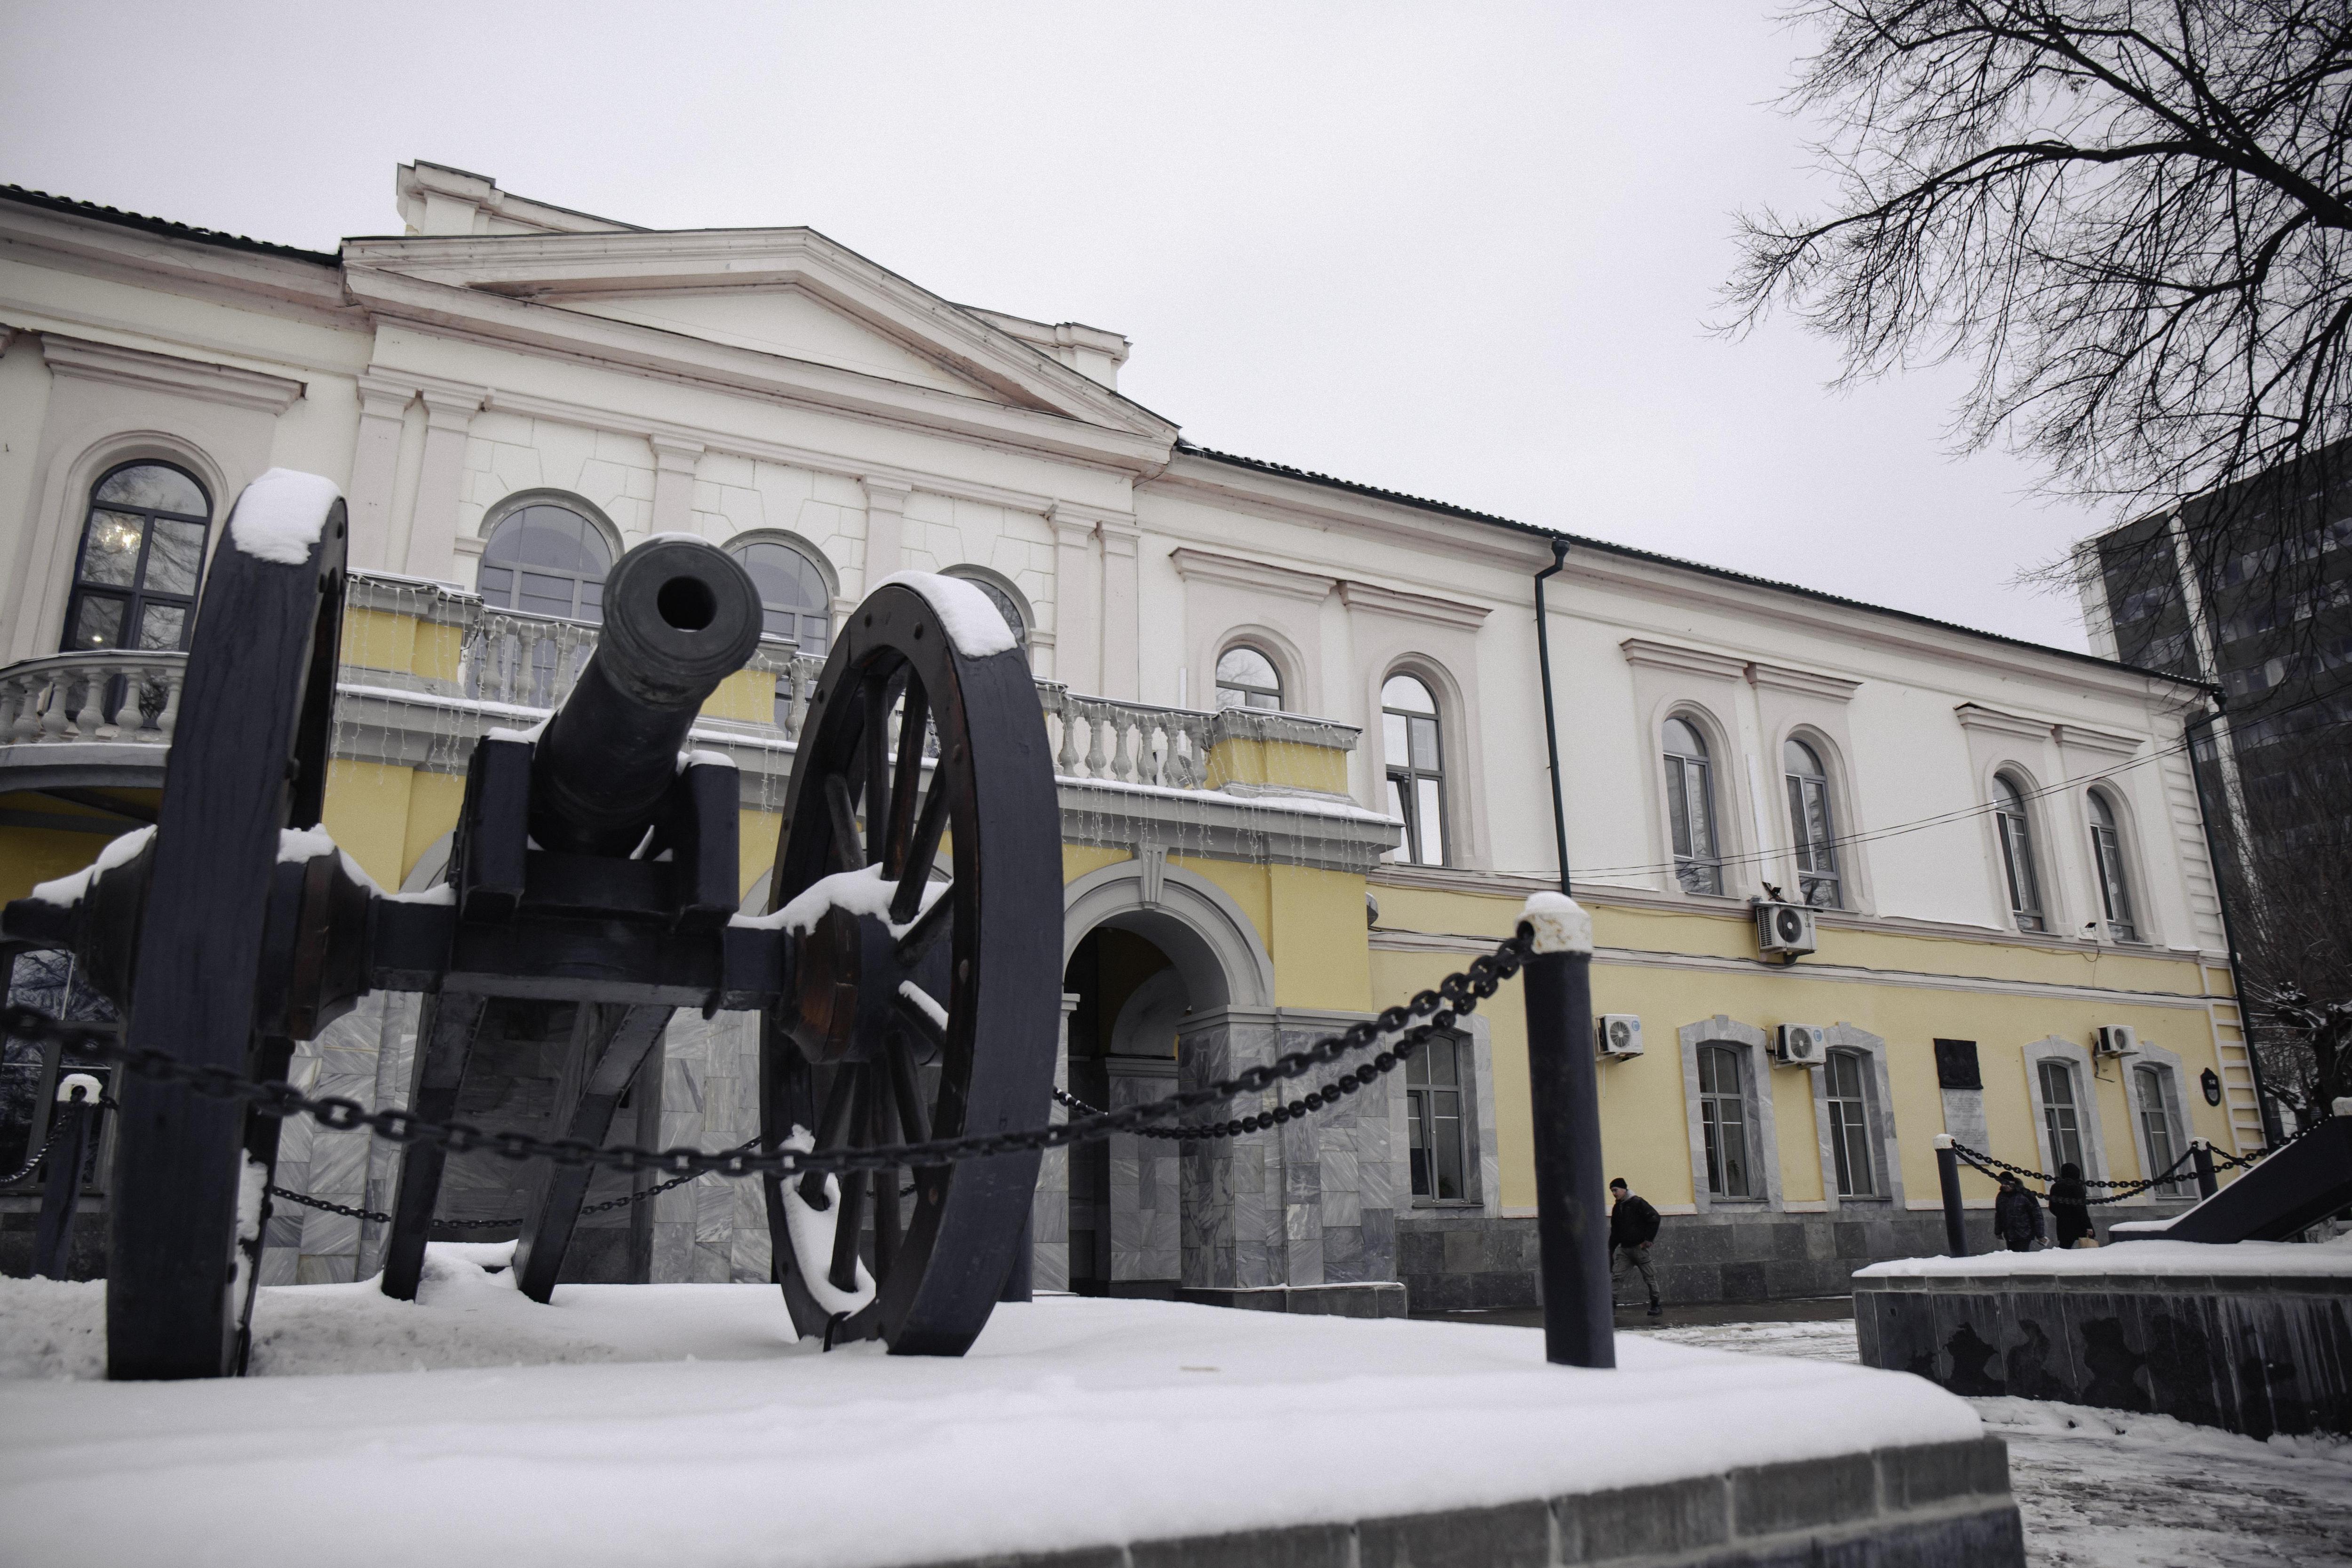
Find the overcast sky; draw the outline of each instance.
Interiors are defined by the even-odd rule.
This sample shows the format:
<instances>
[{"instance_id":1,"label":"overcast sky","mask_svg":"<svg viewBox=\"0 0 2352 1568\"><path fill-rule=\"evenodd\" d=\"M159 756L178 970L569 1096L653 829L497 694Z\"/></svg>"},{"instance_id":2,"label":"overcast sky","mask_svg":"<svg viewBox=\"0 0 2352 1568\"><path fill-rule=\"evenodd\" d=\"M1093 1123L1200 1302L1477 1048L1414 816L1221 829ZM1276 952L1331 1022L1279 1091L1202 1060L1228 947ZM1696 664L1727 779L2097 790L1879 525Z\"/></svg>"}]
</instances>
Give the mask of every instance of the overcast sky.
<instances>
[{"instance_id":1,"label":"overcast sky","mask_svg":"<svg viewBox=\"0 0 2352 1568\"><path fill-rule=\"evenodd\" d=\"M2075 648L2084 643L2073 600L2014 583L2099 521L2032 496L2033 469L2000 453L1952 460L1947 433L1959 371L1932 371L1835 395L1829 346L1779 321L1737 342L1709 334L1740 205L1819 202L1803 126L1774 107L1805 41L1775 21L1776 0L1530 5L250 5L16 0L0 7L0 181L303 247L397 230L393 167L418 156L493 175L506 190L653 227L807 224L950 300L1119 330L1135 343L1120 387L1204 444Z\"/></svg>"}]
</instances>

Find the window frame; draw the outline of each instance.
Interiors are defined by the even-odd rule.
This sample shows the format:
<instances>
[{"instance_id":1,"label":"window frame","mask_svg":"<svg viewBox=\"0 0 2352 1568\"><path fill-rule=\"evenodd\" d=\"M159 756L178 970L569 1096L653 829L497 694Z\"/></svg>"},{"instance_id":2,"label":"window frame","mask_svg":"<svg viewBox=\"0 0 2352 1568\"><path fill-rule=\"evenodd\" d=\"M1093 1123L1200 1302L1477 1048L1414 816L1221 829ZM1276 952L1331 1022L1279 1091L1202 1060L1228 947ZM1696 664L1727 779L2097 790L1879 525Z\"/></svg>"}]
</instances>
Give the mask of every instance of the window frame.
<instances>
[{"instance_id":1,"label":"window frame","mask_svg":"<svg viewBox=\"0 0 2352 1568\"><path fill-rule=\"evenodd\" d=\"M1484 1207L1480 1162L1484 1146L1478 1133L1479 1090L1475 1044L1470 1034L1453 1029L1433 1034L1427 1045L1407 1060L1404 1095L1406 1190L1412 1208L1479 1210ZM1435 1161L1432 1164L1431 1193L1418 1188L1413 1156L1420 1149L1436 1150L1438 1131L1437 1098L1442 1095L1454 1096L1454 1109L1450 1118L1460 1169L1459 1196L1444 1197L1435 1194ZM1450 1046L1455 1079L1451 1086L1430 1083L1430 1047Z\"/></svg>"},{"instance_id":2,"label":"window frame","mask_svg":"<svg viewBox=\"0 0 2352 1568\"><path fill-rule=\"evenodd\" d=\"M1284 676L1280 661L1266 648L1245 637L1234 639L1221 647L1212 666L1212 695L1217 712L1230 707L1244 707L1264 711L1287 711L1285 703ZM1252 687L1237 681L1229 682L1223 674L1224 660L1234 653L1244 651L1256 656L1266 664L1274 683L1271 688ZM1227 703L1224 694L1229 689L1244 694L1242 700ZM1263 704L1246 700L1254 696L1268 696L1273 700Z\"/></svg>"},{"instance_id":3,"label":"window frame","mask_svg":"<svg viewBox=\"0 0 2352 1568\"><path fill-rule=\"evenodd\" d=\"M2123 815L2107 791L2095 787L2086 791L2086 814L2094 878L2100 898L2100 912L2107 936L2120 943L2140 945L2148 941L2137 914L2127 845L2123 827Z\"/></svg>"},{"instance_id":4,"label":"window frame","mask_svg":"<svg viewBox=\"0 0 2352 1568\"><path fill-rule=\"evenodd\" d=\"M1790 818L1791 862L1800 901L1812 908L1843 910L1852 906L1839 849L1839 815L1832 775L1822 742L1804 733L1790 733L1781 742L1783 784ZM1787 755L1791 747L1800 749L1811 760L1814 772L1806 775L1790 771ZM1817 803L1822 835L1817 842L1810 831L1805 807L1810 795ZM1826 900L1814 896L1817 886L1827 888Z\"/></svg>"},{"instance_id":5,"label":"window frame","mask_svg":"<svg viewBox=\"0 0 2352 1568\"><path fill-rule=\"evenodd\" d=\"M2032 934L2049 934L2051 917L2035 842L2036 838L2031 808L2031 795L2022 777L2011 768L2001 768L1993 774L1992 824L2000 852L2003 890L2012 923L2019 931ZM2021 888L2021 855L2023 872Z\"/></svg>"},{"instance_id":6,"label":"window frame","mask_svg":"<svg viewBox=\"0 0 2352 1568\"><path fill-rule=\"evenodd\" d=\"M1823 1100L1828 1112L1826 1131L1832 1145L1833 1187L1840 1200L1875 1199L1885 1195L1879 1191L1871 1100L1872 1063L1868 1054L1850 1047L1832 1046L1823 1060ZM1853 1073L1853 1093L1840 1094L1835 1079L1841 1064ZM1858 1170L1863 1185L1855 1186L1852 1178Z\"/></svg>"},{"instance_id":7,"label":"window frame","mask_svg":"<svg viewBox=\"0 0 2352 1568\"><path fill-rule=\"evenodd\" d=\"M60 653L107 651L78 645L72 640L83 605L91 598L112 601L123 606L111 650L129 652L185 651L190 645L197 605L214 542L213 523L219 506L209 487L185 464L162 457L132 456L115 460L99 471L83 489L82 524L78 534L63 623L58 637ZM117 475L137 468L163 468L193 484L206 509L202 517L163 507L137 507L99 500L99 492ZM130 585L106 584L84 577L96 516L100 511L140 519L141 540ZM185 594L147 587L146 577L158 521L196 524L202 531L194 585ZM151 605L182 610L179 639L168 649L141 649L134 637Z\"/></svg>"},{"instance_id":8,"label":"window frame","mask_svg":"<svg viewBox=\"0 0 2352 1568\"><path fill-rule=\"evenodd\" d=\"M2038 1103L2042 1120L2041 1137L2053 1175L2062 1173L2064 1163L2074 1163L2088 1177L2093 1168L2087 1157L2086 1129L2082 1102L2080 1083L2074 1071L2074 1064L2053 1056L2035 1059L2033 1068L2039 1088ZM2051 1088L2053 1078L2066 1086L2066 1097L2063 1104L2052 1098ZM2061 1112L2072 1126L2061 1128ZM2068 1152L2063 1140L2072 1139L2072 1152Z\"/></svg>"},{"instance_id":9,"label":"window frame","mask_svg":"<svg viewBox=\"0 0 2352 1568\"><path fill-rule=\"evenodd\" d=\"M1667 851L1674 863L1675 884L1685 896L1726 897L1724 820L1718 799L1715 750L1722 743L1711 726L1687 707L1668 710L1658 722L1655 745L1662 770ZM1699 780L1708 854L1699 855L1689 806L1693 769ZM1701 754L1693 759L1668 750L1667 727L1679 722L1690 731ZM1691 878L1695 868L1711 886L1693 887Z\"/></svg>"},{"instance_id":10,"label":"window frame","mask_svg":"<svg viewBox=\"0 0 2352 1568\"><path fill-rule=\"evenodd\" d=\"M1706 1185L1709 1197L1715 1201L1752 1202L1762 1196L1754 1191L1756 1138L1750 1135L1748 1068L1747 1049L1736 1042L1711 1040L1697 1045L1699 1118L1706 1167ZM1726 1130L1738 1134L1738 1171L1742 1191L1729 1191L1731 1164ZM1735 1082L1729 1090L1720 1088L1720 1064L1729 1063ZM1736 1127L1725 1122L1722 1107L1728 1104L1738 1113ZM1717 1064L1717 1088L1707 1088L1709 1064Z\"/></svg>"},{"instance_id":11,"label":"window frame","mask_svg":"<svg viewBox=\"0 0 2352 1568\"><path fill-rule=\"evenodd\" d=\"M621 538L603 513L582 499L562 491L526 490L506 497L485 513L479 534L483 548L475 559L475 590L486 610L541 620L602 627L602 587L624 552ZM494 561L489 553L500 531L523 513L540 506L570 512L584 523L583 538L593 534L607 554L602 574L592 578L597 594L593 614L583 613L590 576L566 569ZM544 577L563 577L572 580L572 614L557 615L520 605L524 571ZM515 575L504 603L495 600L483 581L484 573L501 570Z\"/></svg>"},{"instance_id":12,"label":"window frame","mask_svg":"<svg viewBox=\"0 0 2352 1568\"><path fill-rule=\"evenodd\" d=\"M2151 1178L2182 1156L2193 1139L2188 1125L2180 1068L2174 1061L2142 1059L2130 1063L2126 1096L2146 1177ZM2193 1171L2186 1171L2148 1189L2154 1196L2171 1199L2193 1196L2196 1191ZM2148 1083L2156 1084L2159 1103L2151 1113L2140 1091ZM2161 1117L2165 1149L2159 1150L2148 1121L2150 1114Z\"/></svg>"},{"instance_id":13,"label":"window frame","mask_svg":"<svg viewBox=\"0 0 2352 1568\"><path fill-rule=\"evenodd\" d=\"M1454 863L1454 826L1447 786L1447 723L1438 685L1418 668L1404 665L1383 676L1379 689L1384 785L1389 793L1388 806L1404 821L1404 842L1382 857L1389 863L1445 868ZM1389 707L1387 688L1400 678L1414 681L1431 702L1427 712ZM1427 846L1422 814L1423 784L1431 785L1438 811L1436 859L1424 858ZM1412 750L1412 725L1424 722L1431 727L1434 768L1424 769L1415 762ZM1391 717L1403 722L1405 740L1402 756L1391 754L1388 721Z\"/></svg>"}]
</instances>

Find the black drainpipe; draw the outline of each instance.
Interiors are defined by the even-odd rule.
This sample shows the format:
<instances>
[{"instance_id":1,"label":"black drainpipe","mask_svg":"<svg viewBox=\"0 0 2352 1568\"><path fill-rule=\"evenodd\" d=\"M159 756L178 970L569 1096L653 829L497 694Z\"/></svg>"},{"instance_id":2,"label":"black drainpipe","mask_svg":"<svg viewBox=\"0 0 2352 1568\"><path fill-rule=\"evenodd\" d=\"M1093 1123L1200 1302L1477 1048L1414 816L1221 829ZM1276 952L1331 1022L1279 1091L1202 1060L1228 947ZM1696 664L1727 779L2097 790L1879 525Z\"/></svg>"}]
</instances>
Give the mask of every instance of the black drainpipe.
<instances>
[{"instance_id":1,"label":"black drainpipe","mask_svg":"<svg viewBox=\"0 0 2352 1568\"><path fill-rule=\"evenodd\" d=\"M1553 563L1534 574L1534 591L1538 637L1538 651L1560 887L1563 895L1572 892L1566 828L1549 643L1545 595L1545 581L1562 571L1570 547L1569 540L1555 536L1552 542Z\"/></svg>"},{"instance_id":2,"label":"black drainpipe","mask_svg":"<svg viewBox=\"0 0 2352 1568\"><path fill-rule=\"evenodd\" d=\"M2257 1103L2258 1121L2265 1144L2273 1146L2281 1140L2274 1102L2269 1095L2254 1042L2252 1005L2244 993L2241 958L2221 858L2214 834L2212 803L2195 751L2195 735L2200 729L2216 753L2216 771L2221 771L2221 739L2212 727L2216 719L2221 716L2221 701L2216 698L2214 710L2193 719L2184 728L2184 738L2189 745L2188 760L2200 808L2201 825L2227 947L2231 986L2239 1016L2241 1034ZM2232 841L2244 847L2232 822Z\"/></svg>"}]
</instances>

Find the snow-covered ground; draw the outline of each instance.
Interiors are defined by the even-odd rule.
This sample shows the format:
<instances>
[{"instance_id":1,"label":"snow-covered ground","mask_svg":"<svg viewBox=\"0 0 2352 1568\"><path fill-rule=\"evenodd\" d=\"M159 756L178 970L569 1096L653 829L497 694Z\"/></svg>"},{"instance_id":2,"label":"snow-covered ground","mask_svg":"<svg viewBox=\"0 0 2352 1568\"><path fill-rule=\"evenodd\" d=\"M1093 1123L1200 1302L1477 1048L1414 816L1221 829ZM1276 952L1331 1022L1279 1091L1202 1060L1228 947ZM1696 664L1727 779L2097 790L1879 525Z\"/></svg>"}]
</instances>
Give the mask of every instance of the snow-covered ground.
<instances>
[{"instance_id":1,"label":"snow-covered ground","mask_svg":"<svg viewBox=\"0 0 2352 1568\"><path fill-rule=\"evenodd\" d=\"M2281 1436L2267 1442L2171 1419L2023 1399L1971 1400L1990 1428L2009 1443L2012 1487L2024 1519L2030 1563L2041 1568L2312 1568L2324 1564L2352 1564L2352 1444ZM1854 1326L1849 1321L1740 1323L1652 1331L1639 1336L1654 1342L1849 1364L1858 1359Z\"/></svg>"},{"instance_id":2,"label":"snow-covered ground","mask_svg":"<svg viewBox=\"0 0 2352 1568\"><path fill-rule=\"evenodd\" d=\"M254 1378L193 1384L100 1382L103 1286L0 1279L0 1562L83 1565L432 1563L435 1567L668 1563L863 1568L1486 1503L1672 1479L1738 1465L1976 1436L1983 1426L1968 1404L1908 1375L1626 1338L1616 1374L1547 1367L1537 1331L1439 1322L1297 1317L1157 1302L1055 1298L1001 1309L965 1359L889 1358L870 1343L834 1352L793 1342L773 1287L564 1286L542 1307L480 1267L500 1249L436 1247L419 1303L391 1302L364 1285L269 1289L260 1294Z\"/></svg>"}]
</instances>

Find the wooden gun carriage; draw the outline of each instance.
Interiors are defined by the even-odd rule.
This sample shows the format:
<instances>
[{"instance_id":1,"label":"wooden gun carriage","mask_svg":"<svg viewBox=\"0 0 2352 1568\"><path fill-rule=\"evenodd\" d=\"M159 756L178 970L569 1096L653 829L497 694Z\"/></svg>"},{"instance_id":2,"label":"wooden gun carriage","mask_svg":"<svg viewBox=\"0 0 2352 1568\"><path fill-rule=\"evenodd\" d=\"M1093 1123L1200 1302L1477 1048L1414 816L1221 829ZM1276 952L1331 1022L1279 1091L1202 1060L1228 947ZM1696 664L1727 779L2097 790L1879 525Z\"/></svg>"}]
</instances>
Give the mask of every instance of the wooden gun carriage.
<instances>
[{"instance_id":1,"label":"wooden gun carriage","mask_svg":"<svg viewBox=\"0 0 2352 1568\"><path fill-rule=\"evenodd\" d=\"M570 1140L601 1144L618 1102L677 1008L761 1010L760 1149L872 1147L1044 1125L1050 1098L1061 967L1059 823L1045 725L1026 664L993 606L968 584L911 574L878 584L848 618L820 679L797 746L766 918L739 917L739 783L726 759L688 750L698 708L756 649L761 605L741 567L699 539L665 535L632 549L607 578L602 637L564 703L534 732L490 731L474 745L446 882L423 896L381 893L320 830L332 724L346 536L344 505L326 481L275 470L241 496L205 585L156 828L117 844L79 884L7 905L0 938L74 953L85 980L121 1009L128 1044L260 1079L282 1078L294 1049L374 989L424 994L407 1110L446 1123L480 1063L486 1011L507 998L574 1004L557 1110ZM275 1160L278 1121L186 1087L124 1075L110 1212L108 1367L116 1379L223 1375L239 1367L259 1245L257 1201ZM799 1332L884 1339L897 1353L961 1354L982 1328L1024 1245L1039 1155L1024 1152L899 1171L763 1177L778 1282ZM515 1266L519 1287L542 1302L551 1295L588 1190L585 1163L533 1163ZM443 1151L415 1142L404 1153L385 1258L383 1289L414 1297L444 1174Z\"/></svg>"}]
</instances>

